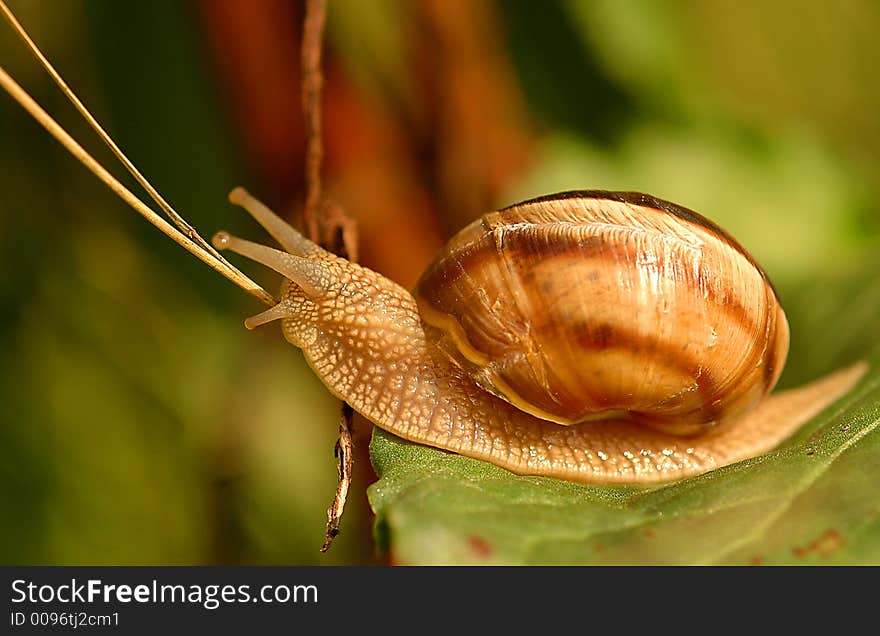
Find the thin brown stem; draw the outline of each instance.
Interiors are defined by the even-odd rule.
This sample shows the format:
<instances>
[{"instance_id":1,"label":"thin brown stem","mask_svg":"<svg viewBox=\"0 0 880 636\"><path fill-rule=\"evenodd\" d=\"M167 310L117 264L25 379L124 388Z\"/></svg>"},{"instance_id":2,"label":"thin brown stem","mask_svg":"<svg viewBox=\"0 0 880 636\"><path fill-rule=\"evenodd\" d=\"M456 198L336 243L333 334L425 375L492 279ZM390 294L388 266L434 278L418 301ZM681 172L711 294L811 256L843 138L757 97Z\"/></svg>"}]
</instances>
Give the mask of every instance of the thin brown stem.
<instances>
[{"instance_id":1,"label":"thin brown stem","mask_svg":"<svg viewBox=\"0 0 880 636\"><path fill-rule=\"evenodd\" d=\"M306 127L305 198L303 217L306 231L310 239L338 255L355 261L357 256L356 229L353 222L338 205L324 201L322 194L321 167L323 155L321 106L323 81L322 66L322 41L326 15L326 0L306 0L301 53L302 75L302 104ZM352 480L353 466L352 418L353 410L347 403L343 403L335 454L338 460L338 482L335 495L327 512L328 520L322 552L326 552L339 532L339 526Z\"/></svg>"},{"instance_id":2,"label":"thin brown stem","mask_svg":"<svg viewBox=\"0 0 880 636\"><path fill-rule=\"evenodd\" d=\"M353 454L354 448L352 436L353 432L352 420L354 412L351 406L343 402L341 411L339 427L339 436L334 450L334 454L338 461L338 480L336 492L333 500L327 511L328 522L326 527L325 540L320 552L326 552L339 532L339 527L350 487L353 468Z\"/></svg>"},{"instance_id":3,"label":"thin brown stem","mask_svg":"<svg viewBox=\"0 0 880 636\"><path fill-rule=\"evenodd\" d=\"M323 156L321 106L321 97L323 78L321 67L323 31L326 19L326 0L307 0L303 31L301 56L302 70L302 99L306 128L307 142L305 164L305 183L306 191L303 215L307 231L313 240L320 239L321 189L321 164Z\"/></svg>"}]
</instances>

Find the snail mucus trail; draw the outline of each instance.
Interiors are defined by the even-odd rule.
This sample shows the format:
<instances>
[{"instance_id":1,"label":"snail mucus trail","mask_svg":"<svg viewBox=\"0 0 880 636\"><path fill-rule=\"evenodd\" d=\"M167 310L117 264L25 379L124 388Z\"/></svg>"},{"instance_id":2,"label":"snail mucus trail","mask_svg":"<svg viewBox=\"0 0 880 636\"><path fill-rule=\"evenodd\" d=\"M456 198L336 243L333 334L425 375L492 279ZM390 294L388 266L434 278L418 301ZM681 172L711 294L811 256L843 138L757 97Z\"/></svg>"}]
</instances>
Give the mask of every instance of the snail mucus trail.
<instances>
[{"instance_id":1,"label":"snail mucus trail","mask_svg":"<svg viewBox=\"0 0 880 636\"><path fill-rule=\"evenodd\" d=\"M280 319L284 337L299 348L328 389L378 426L407 439L491 462L520 474L543 475L590 483L651 483L695 475L770 450L817 413L848 391L867 370L862 362L799 388L768 396L781 371L788 347L788 324L762 268L728 234L696 213L646 195L595 191L546 196L485 215L453 237L422 277L414 295L382 275L329 253L314 244L239 187L229 197L246 208L284 248L284 252L219 232L212 242L273 268L284 277L278 302L209 247L139 174L56 73L0 0L0 9L90 124L181 230L175 230L120 184L0 69L0 84L63 145L137 211L211 267L273 307L245 321L248 329Z\"/></svg>"}]
</instances>

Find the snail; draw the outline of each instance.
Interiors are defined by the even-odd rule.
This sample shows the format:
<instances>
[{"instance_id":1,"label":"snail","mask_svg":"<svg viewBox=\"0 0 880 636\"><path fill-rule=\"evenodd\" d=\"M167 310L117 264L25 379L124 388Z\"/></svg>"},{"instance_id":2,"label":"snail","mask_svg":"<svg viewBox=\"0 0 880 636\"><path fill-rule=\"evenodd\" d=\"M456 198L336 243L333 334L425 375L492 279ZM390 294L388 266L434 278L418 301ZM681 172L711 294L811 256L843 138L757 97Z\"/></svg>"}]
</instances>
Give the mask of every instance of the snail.
<instances>
[{"instance_id":1,"label":"snail","mask_svg":"<svg viewBox=\"0 0 880 636\"><path fill-rule=\"evenodd\" d=\"M245 321L248 329L280 319L284 338L299 348L329 391L380 427L406 439L487 461L519 474L542 475L589 483L653 483L697 475L770 450L854 386L868 368L860 362L799 388L771 395L788 355L789 326L772 284L754 258L731 236L709 220L684 207L643 194L596 191L567 192L526 201L483 216L453 237L422 276L413 294L380 274L322 250L240 187L229 198L247 209L286 250L278 250L218 232L213 247L234 251L274 269L284 277L279 302L215 253L140 174L55 70L2 0L0 12L98 135L175 224L176 230L115 179L0 67L0 85L81 162L142 216L222 275L273 307Z\"/></svg>"},{"instance_id":2,"label":"snail","mask_svg":"<svg viewBox=\"0 0 880 636\"><path fill-rule=\"evenodd\" d=\"M284 337L300 349L327 389L379 427L408 440L487 461L519 474L547 476L587 483L653 483L697 475L770 450L854 385L867 369L861 362L805 386L770 396L788 355L789 326L771 282L753 257L728 233L694 211L644 194L597 191L569 192L532 199L485 215L454 235L423 274L413 293L376 272L329 253L307 239L240 187L230 193L230 201L245 207L283 247L282 251L219 232L212 243L272 268L284 277L278 304L244 322L249 329L280 319Z\"/></svg>"}]
</instances>

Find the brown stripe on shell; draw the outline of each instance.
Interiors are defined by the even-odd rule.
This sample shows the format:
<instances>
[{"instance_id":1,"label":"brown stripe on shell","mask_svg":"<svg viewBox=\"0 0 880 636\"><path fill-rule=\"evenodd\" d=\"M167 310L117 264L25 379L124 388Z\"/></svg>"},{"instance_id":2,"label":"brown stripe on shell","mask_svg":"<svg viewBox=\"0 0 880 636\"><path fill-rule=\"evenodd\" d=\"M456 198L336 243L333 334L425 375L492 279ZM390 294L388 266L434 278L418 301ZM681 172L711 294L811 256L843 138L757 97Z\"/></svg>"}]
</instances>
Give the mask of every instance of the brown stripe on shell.
<instances>
[{"instance_id":1,"label":"brown stripe on shell","mask_svg":"<svg viewBox=\"0 0 880 636\"><path fill-rule=\"evenodd\" d=\"M716 423L729 405L729 401L720 396L721 388L709 370L691 357L682 354L680 348L673 346L663 346L632 331L605 323L595 325L585 322L571 328L577 336L574 341L581 349L598 351L610 349L652 351L657 354L651 358L657 365L668 368L682 375L693 378L697 390L703 397L701 406L692 409L676 411L676 402L680 403L685 400L676 400L676 396L656 403L656 412L634 408L632 404L617 403L606 396L590 393L589 400L598 410L627 411L635 418L662 430L676 429L679 434L694 434L704 427ZM507 398L516 403L526 402L525 397L520 395L501 377L505 390L501 393L493 391L502 398L506 392ZM752 360L740 365L740 372L727 381L734 384L747 373L752 364ZM456 356L458 362L465 371L472 368L471 362ZM436 327L429 325L427 331L439 331Z\"/></svg>"},{"instance_id":2,"label":"brown stripe on shell","mask_svg":"<svg viewBox=\"0 0 880 636\"><path fill-rule=\"evenodd\" d=\"M646 339L637 332L607 323L594 324L582 323L573 326L572 331L577 334L576 341L578 345L586 349L599 350L616 349L652 351L658 354L654 359L662 362L666 366L693 378L700 393L708 397L712 396L717 389L716 383L708 370L691 356L682 355L680 347L664 346L652 340Z\"/></svg>"},{"instance_id":3,"label":"brown stripe on shell","mask_svg":"<svg viewBox=\"0 0 880 636\"><path fill-rule=\"evenodd\" d=\"M762 380L765 391L769 391L772 387L775 371L775 365L777 341L776 333L777 327L776 312L773 312L773 316L768 316L766 322L764 356L762 372Z\"/></svg>"},{"instance_id":4,"label":"brown stripe on shell","mask_svg":"<svg viewBox=\"0 0 880 636\"><path fill-rule=\"evenodd\" d=\"M773 387L775 383L775 362L779 345L778 305L775 299L775 291L768 285L765 304L767 309L763 316L763 322L761 332L763 341L760 345L756 342L752 348L749 357L741 363L741 368L745 371L735 376L740 382L734 383L732 378L729 383L736 388L727 393L730 397L729 403L735 404L753 391L757 382L752 382L747 385L744 381L749 375L747 371L755 368L761 363L761 396L766 395Z\"/></svg>"},{"instance_id":5,"label":"brown stripe on shell","mask_svg":"<svg viewBox=\"0 0 880 636\"><path fill-rule=\"evenodd\" d=\"M618 258L615 252L615 246L596 235L591 235L583 245L580 241L575 252L570 244L549 242L541 245L541 253L558 257L568 257L584 264L591 259L600 260L604 262L614 261ZM741 326L744 330L754 333L758 327L752 317L753 313L741 303L736 301L737 295L730 287L718 288L711 285L706 288L714 292L707 300L724 311L733 322ZM505 258L515 262L521 255L527 255L532 250L528 240L521 242L517 240L524 233L510 232L505 247ZM534 272L524 272L524 282L528 287L530 277ZM463 263L463 268L468 266Z\"/></svg>"},{"instance_id":6,"label":"brown stripe on shell","mask_svg":"<svg viewBox=\"0 0 880 636\"><path fill-rule=\"evenodd\" d=\"M775 385L782 368L777 366L777 361L782 354L781 364L784 365L788 345L789 337L780 338L780 333L783 329L787 332L788 328L787 321L781 309L777 307L772 317L772 325L768 325L766 340L766 357L763 368L764 392L768 393ZM784 346L785 348L784 354L779 350Z\"/></svg>"},{"instance_id":7,"label":"brown stripe on shell","mask_svg":"<svg viewBox=\"0 0 880 636\"><path fill-rule=\"evenodd\" d=\"M455 255L456 268L443 268L435 267L445 285L455 284L467 271L476 271L476 267L489 255L493 255L502 248L494 242L494 227L483 221L485 233L480 236L479 241L470 245L467 252L459 251ZM614 245L606 241L600 235L589 235L577 243L577 251L572 250L571 242L541 241L540 248L541 255L561 257L569 256L581 262L591 259L610 261L616 260ZM734 300L738 295L728 288L710 297L710 301L723 310L732 321L751 333L756 333L759 327L752 318L752 313L742 304ZM505 258L515 261L519 258L518 253L525 254L535 253L534 234L509 230L505 234Z\"/></svg>"},{"instance_id":8,"label":"brown stripe on shell","mask_svg":"<svg viewBox=\"0 0 880 636\"><path fill-rule=\"evenodd\" d=\"M572 190L541 196L523 201L501 208L499 212L506 211L527 205L572 199L586 199L607 200L661 210L701 227L732 247L746 258L758 271L763 278L776 294L775 288L764 270L749 252L729 233L711 220L690 209L672 202L639 192L626 191L580 190Z\"/></svg>"},{"instance_id":9,"label":"brown stripe on shell","mask_svg":"<svg viewBox=\"0 0 880 636\"><path fill-rule=\"evenodd\" d=\"M765 390L770 390L774 384L776 367L775 362L775 351L768 351L768 357L764 364L764 382Z\"/></svg>"},{"instance_id":10,"label":"brown stripe on shell","mask_svg":"<svg viewBox=\"0 0 880 636\"><path fill-rule=\"evenodd\" d=\"M776 360L777 338L773 337L767 344L767 358L764 362L764 391L769 392L776 383Z\"/></svg>"},{"instance_id":11,"label":"brown stripe on shell","mask_svg":"<svg viewBox=\"0 0 880 636\"><path fill-rule=\"evenodd\" d=\"M589 323L582 323L573 327L572 331L577 335L576 342L581 348L596 350L614 349L651 351L655 354L650 358L656 363L693 378L699 393L706 399L699 409L672 414L675 418L683 418L689 415L699 413L703 424L711 424L717 421L720 417L742 395L733 396L721 386L707 367L691 357L683 354L677 346L666 346L643 337L634 331L604 323L596 325ZM726 385L737 386L748 376L762 354L762 349L756 347L751 352L749 357L741 362L737 373L726 380ZM649 412L639 412L636 408L633 413L650 420L653 414ZM656 406L674 407L675 400L671 399ZM617 408L625 408L625 405L605 404ZM770 389L764 388L763 393ZM668 416L659 416L663 419Z\"/></svg>"},{"instance_id":12,"label":"brown stripe on shell","mask_svg":"<svg viewBox=\"0 0 880 636\"><path fill-rule=\"evenodd\" d=\"M779 345L778 323L776 310L777 306L768 291L767 306L772 312L772 316L765 314L761 331L763 339L762 347L757 343L752 347L748 358L741 363L742 372L728 381L733 388L726 391L727 399L724 406L738 406L737 410L741 411L745 405L740 402L745 399L754 398L754 392L758 385L757 381L746 382L749 376L748 369L754 369L761 363L760 397L766 395L773 387L775 383L775 362Z\"/></svg>"}]
</instances>

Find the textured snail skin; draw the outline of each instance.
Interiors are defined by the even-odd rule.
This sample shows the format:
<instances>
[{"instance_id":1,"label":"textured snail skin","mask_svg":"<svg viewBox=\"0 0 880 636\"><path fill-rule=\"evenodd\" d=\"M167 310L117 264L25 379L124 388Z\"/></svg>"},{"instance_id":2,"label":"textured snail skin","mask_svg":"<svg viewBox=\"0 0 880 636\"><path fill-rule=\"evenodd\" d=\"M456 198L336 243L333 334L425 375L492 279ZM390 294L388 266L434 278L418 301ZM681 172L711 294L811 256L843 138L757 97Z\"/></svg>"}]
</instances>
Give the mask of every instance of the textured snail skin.
<instances>
[{"instance_id":1,"label":"textured snail skin","mask_svg":"<svg viewBox=\"0 0 880 636\"><path fill-rule=\"evenodd\" d=\"M629 416L565 425L541 419L480 388L469 375L427 337L417 303L408 291L377 273L322 251L285 226L280 233L277 219L266 220L266 209L239 189L230 198L245 205L293 255L224 235L214 238L217 247L227 247L270 266L285 275L280 304L246 322L251 327L280 318L285 338L304 351L306 359L330 391L378 426L406 439L485 460L519 474L542 475L589 483L649 483L691 476L770 450L802 424L852 387L865 371L865 365L855 365L803 387L765 398L754 408L695 435L684 436L640 423ZM733 402L753 401L755 392L763 395L768 384L766 370L758 371L757 389L748 389ZM770 344L764 349L777 359L781 356ZM765 332L785 322L769 320Z\"/></svg>"}]
</instances>

